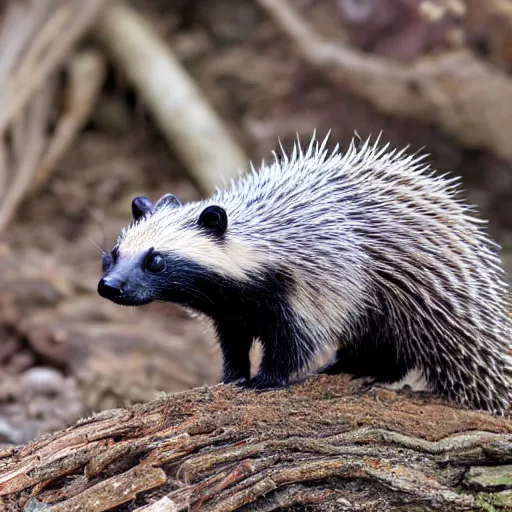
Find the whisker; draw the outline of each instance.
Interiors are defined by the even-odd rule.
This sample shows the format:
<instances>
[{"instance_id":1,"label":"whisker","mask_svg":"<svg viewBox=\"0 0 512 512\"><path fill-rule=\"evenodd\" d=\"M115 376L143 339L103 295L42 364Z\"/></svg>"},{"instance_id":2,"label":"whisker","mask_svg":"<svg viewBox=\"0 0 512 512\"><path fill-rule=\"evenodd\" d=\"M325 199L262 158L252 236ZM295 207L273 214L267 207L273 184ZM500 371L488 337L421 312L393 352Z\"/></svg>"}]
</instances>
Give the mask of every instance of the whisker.
<instances>
[{"instance_id":1,"label":"whisker","mask_svg":"<svg viewBox=\"0 0 512 512\"><path fill-rule=\"evenodd\" d=\"M105 255L107 253L91 239L89 238L87 238L89 242L93 245L100 251L102 255Z\"/></svg>"},{"instance_id":2,"label":"whisker","mask_svg":"<svg viewBox=\"0 0 512 512\"><path fill-rule=\"evenodd\" d=\"M214 303L212 299L209 297L203 292L195 287L189 282L184 282L188 289L188 292L196 298L200 300L202 298L212 304Z\"/></svg>"},{"instance_id":3,"label":"whisker","mask_svg":"<svg viewBox=\"0 0 512 512\"><path fill-rule=\"evenodd\" d=\"M91 211L87 211L88 216L93 222L97 224L101 231L103 237L103 241L102 244L105 248L107 245L107 236L105 230L103 226L104 217L103 212ZM104 253L103 249L102 252Z\"/></svg>"}]
</instances>

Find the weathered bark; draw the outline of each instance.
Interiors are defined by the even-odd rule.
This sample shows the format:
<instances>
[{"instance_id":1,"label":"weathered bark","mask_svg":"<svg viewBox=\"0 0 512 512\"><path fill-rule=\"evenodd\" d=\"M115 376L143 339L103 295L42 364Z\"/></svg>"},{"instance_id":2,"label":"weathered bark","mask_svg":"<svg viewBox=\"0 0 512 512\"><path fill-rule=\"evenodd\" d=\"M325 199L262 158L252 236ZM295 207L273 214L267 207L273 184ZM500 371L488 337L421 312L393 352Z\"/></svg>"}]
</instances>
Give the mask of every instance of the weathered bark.
<instances>
[{"instance_id":1,"label":"weathered bark","mask_svg":"<svg viewBox=\"0 0 512 512\"><path fill-rule=\"evenodd\" d=\"M346 377L317 377L285 390L267 393L253 393L221 385L164 396L155 401L123 410L111 410L81 421L67 430L46 436L30 444L0 451L0 494L5 510L86 511L121 510L170 511L188 510L215 511L268 511L283 508L315 510L506 510L507 490L512 487L509 464L512 458L512 420L450 407L440 401L374 388L368 390Z\"/></svg>"}]
</instances>

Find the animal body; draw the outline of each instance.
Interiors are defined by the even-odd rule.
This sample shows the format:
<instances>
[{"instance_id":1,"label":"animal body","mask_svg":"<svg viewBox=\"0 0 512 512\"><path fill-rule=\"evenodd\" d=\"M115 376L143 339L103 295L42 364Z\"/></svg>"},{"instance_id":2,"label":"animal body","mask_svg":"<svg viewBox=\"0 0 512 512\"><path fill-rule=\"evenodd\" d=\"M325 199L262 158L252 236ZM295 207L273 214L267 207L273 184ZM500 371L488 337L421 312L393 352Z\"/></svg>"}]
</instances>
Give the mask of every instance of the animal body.
<instances>
[{"instance_id":1,"label":"animal body","mask_svg":"<svg viewBox=\"0 0 512 512\"><path fill-rule=\"evenodd\" d=\"M97 288L102 296L122 305L140 305L155 301L170 301L202 313L212 318L223 354L223 381L255 389L283 388L309 368L316 354L325 347L337 346L336 358L320 371L331 374L344 372L395 385L415 379L422 387L468 407L503 414L509 413L511 398L511 321L507 313L508 290L496 246L488 237L471 209L459 196L457 179L435 175L420 157L367 141L357 146L353 141L346 152L326 150L327 139L319 143L314 137L305 152L298 143L289 156L284 152L271 163L251 172L209 199L183 205L169 193L154 205L145 197L136 197L132 203L133 221L120 235L114 249L103 258L104 275ZM256 338L262 343L263 353L258 373L250 376L250 348Z\"/></svg>"}]
</instances>

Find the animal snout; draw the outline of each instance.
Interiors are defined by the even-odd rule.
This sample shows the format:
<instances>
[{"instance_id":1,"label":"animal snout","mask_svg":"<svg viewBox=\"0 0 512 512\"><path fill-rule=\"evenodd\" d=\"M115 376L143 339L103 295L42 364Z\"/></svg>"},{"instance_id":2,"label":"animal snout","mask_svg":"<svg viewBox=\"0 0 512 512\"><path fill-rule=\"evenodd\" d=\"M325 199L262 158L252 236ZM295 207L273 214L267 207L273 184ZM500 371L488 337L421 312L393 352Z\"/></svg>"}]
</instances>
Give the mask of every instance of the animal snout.
<instances>
[{"instance_id":1,"label":"animal snout","mask_svg":"<svg viewBox=\"0 0 512 512\"><path fill-rule=\"evenodd\" d=\"M105 276L99 281L98 288L98 293L103 297L109 299L119 297L123 295L123 282L118 278L114 276Z\"/></svg>"}]
</instances>

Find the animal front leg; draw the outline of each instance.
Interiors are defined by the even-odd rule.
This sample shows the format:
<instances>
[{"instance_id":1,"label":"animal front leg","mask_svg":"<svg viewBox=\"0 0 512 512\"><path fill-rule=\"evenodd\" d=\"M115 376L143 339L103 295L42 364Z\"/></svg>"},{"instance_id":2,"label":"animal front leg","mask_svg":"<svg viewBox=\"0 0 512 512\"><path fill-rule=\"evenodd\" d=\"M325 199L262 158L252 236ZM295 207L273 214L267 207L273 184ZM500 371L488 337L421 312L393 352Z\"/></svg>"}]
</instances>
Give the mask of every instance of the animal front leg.
<instances>
[{"instance_id":1,"label":"animal front leg","mask_svg":"<svg viewBox=\"0 0 512 512\"><path fill-rule=\"evenodd\" d=\"M289 326L283 326L266 336L260 337L263 349L262 360L257 375L239 384L244 387L259 390L268 390L281 388L289 386L290 379L310 363L314 355L314 344L304 334L297 332Z\"/></svg>"},{"instance_id":2,"label":"animal front leg","mask_svg":"<svg viewBox=\"0 0 512 512\"><path fill-rule=\"evenodd\" d=\"M223 373L222 382L226 384L249 379L250 375L250 350L254 339L252 333L240 322L231 319L227 319L217 323L216 327L217 333L223 356Z\"/></svg>"}]
</instances>

